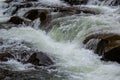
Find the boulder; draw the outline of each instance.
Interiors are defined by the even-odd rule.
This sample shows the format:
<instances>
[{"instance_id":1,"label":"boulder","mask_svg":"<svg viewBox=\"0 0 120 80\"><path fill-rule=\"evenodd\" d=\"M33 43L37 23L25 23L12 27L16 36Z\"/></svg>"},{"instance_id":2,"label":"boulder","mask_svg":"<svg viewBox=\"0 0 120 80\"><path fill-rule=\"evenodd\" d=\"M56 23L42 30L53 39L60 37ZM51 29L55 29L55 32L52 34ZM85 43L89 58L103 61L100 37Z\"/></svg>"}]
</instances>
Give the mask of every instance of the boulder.
<instances>
[{"instance_id":1,"label":"boulder","mask_svg":"<svg viewBox=\"0 0 120 80\"><path fill-rule=\"evenodd\" d=\"M40 20L40 27L41 29L45 29L46 27L47 26L48 26L51 20L51 16L50 11L52 10L48 9L33 9L29 11L24 14L24 17L33 21L39 18Z\"/></svg>"},{"instance_id":2,"label":"boulder","mask_svg":"<svg viewBox=\"0 0 120 80\"><path fill-rule=\"evenodd\" d=\"M92 34L87 37L84 41L83 43L86 45L86 48L94 51L94 53L99 54L97 55L102 56L102 59L100 60L109 61L115 61L120 63L120 52L119 54L120 50L120 35L112 33L106 33L108 34L104 33L100 33L98 34Z\"/></svg>"},{"instance_id":3,"label":"boulder","mask_svg":"<svg viewBox=\"0 0 120 80\"><path fill-rule=\"evenodd\" d=\"M101 59L101 60L108 61L114 61L120 63L120 46L119 46L117 47L116 47L112 49L107 52L104 53Z\"/></svg>"},{"instance_id":4,"label":"boulder","mask_svg":"<svg viewBox=\"0 0 120 80\"><path fill-rule=\"evenodd\" d=\"M108 41L104 39L93 39L89 40L85 45L85 48L91 50L93 50L96 55L97 53L100 57L103 53L104 54L106 46L108 45Z\"/></svg>"},{"instance_id":5,"label":"boulder","mask_svg":"<svg viewBox=\"0 0 120 80\"><path fill-rule=\"evenodd\" d=\"M42 52L36 52L34 53L30 56L30 57L27 62L34 64L34 65L45 66L53 65L54 63L50 57L48 57L48 55Z\"/></svg>"},{"instance_id":6,"label":"boulder","mask_svg":"<svg viewBox=\"0 0 120 80\"><path fill-rule=\"evenodd\" d=\"M11 20L8 20L8 23L16 24L29 23L30 21L30 20L23 18L22 18L18 16L13 16L9 19Z\"/></svg>"},{"instance_id":7,"label":"boulder","mask_svg":"<svg viewBox=\"0 0 120 80\"><path fill-rule=\"evenodd\" d=\"M46 18L46 17L49 12L47 9L34 9L30 10L24 14L24 17L30 19L31 20L35 20L35 19L40 17L44 18ZM42 17L42 16L43 16L44 17Z\"/></svg>"}]
</instances>

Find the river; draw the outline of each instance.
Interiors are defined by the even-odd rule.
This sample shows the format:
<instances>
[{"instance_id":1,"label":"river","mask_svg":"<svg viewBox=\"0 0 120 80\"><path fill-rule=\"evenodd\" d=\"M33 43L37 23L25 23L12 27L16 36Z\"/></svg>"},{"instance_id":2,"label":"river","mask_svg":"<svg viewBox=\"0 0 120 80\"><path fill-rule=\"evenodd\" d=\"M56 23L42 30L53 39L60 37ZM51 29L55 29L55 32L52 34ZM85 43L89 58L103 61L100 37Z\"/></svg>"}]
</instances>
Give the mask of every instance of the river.
<instances>
[{"instance_id":1,"label":"river","mask_svg":"<svg viewBox=\"0 0 120 80\"><path fill-rule=\"evenodd\" d=\"M82 6L91 8L98 12L100 12L100 14L96 15L91 15L85 16L85 15L81 13L84 16L75 15L54 19L53 22L52 27L53 27L50 31L46 33L45 31L38 29L34 29L28 26L29 27L23 27L26 25L19 25L22 27L18 28L12 28L8 30L2 29L0 29L0 37L8 39L17 40L21 41L22 40L29 42L32 44L32 48L35 49L45 52L46 52L50 53L48 54L55 57L55 66L57 66L57 69L55 69L58 73L50 78L48 80L116 80L120 80L120 64L119 64L115 62L107 62L101 61L99 56L93 53L93 51L85 49L83 44L82 43L86 36L93 32L98 32L96 33L103 32L113 32L119 34L120 34L120 10L119 6L109 6L109 2L101 2L97 0L89 0L88 4L86 5L80 5ZM3 62L8 65L9 65L11 71L16 71L20 72L30 70L35 70L29 66L32 66L29 64L23 64L15 60L10 60L6 62ZM3 9L3 4L1 1L0 6L0 22L2 22L5 20L9 19L9 14L5 15L3 13L5 9ZM67 5L65 3L61 2L58 0L39 0L46 4L51 5L57 4L59 5L63 4ZM51 74L49 73L50 76L54 70L52 70L50 70ZM29 79L32 80L39 80L39 79ZM47 80L46 78L42 79L40 80ZM10 45L6 45L4 46L8 46ZM37 22L36 25L34 26L37 26ZM55 77L54 76L57 76L57 78Z\"/></svg>"}]
</instances>

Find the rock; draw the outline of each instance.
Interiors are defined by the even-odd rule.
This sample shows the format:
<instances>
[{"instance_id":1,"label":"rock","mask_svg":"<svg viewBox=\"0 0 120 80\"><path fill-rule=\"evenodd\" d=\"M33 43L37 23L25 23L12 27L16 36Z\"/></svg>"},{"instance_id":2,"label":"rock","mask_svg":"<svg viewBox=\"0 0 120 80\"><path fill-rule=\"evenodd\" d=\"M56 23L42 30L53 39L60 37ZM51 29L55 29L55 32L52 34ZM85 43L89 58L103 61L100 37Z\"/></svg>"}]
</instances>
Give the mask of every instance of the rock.
<instances>
[{"instance_id":1,"label":"rock","mask_svg":"<svg viewBox=\"0 0 120 80\"><path fill-rule=\"evenodd\" d=\"M26 23L31 21L23 18L18 17L20 16L14 16L12 17L11 17L9 21L8 22L8 23L17 24L22 24L23 22Z\"/></svg>"},{"instance_id":2,"label":"rock","mask_svg":"<svg viewBox=\"0 0 120 80\"><path fill-rule=\"evenodd\" d=\"M7 51L7 52L0 53L0 61L7 61L12 58L14 58L14 57L11 52Z\"/></svg>"},{"instance_id":3,"label":"rock","mask_svg":"<svg viewBox=\"0 0 120 80\"><path fill-rule=\"evenodd\" d=\"M17 41L6 39L2 39L1 37L0 42L0 47L1 45L0 50L0 61L8 61L9 59L13 59L23 63L23 64L25 63L29 63L39 66L46 66L53 65L54 63L52 59L51 60L50 56L43 52L40 52L36 50L34 50L30 47L32 47L32 44L29 43L24 41ZM3 46L6 45L6 47Z\"/></svg>"},{"instance_id":4,"label":"rock","mask_svg":"<svg viewBox=\"0 0 120 80\"><path fill-rule=\"evenodd\" d=\"M78 5L83 4L87 4L88 0L61 0L71 5Z\"/></svg>"},{"instance_id":5,"label":"rock","mask_svg":"<svg viewBox=\"0 0 120 80\"><path fill-rule=\"evenodd\" d=\"M11 17L11 18L8 22L15 24L22 24L24 20L17 16L15 16Z\"/></svg>"},{"instance_id":6,"label":"rock","mask_svg":"<svg viewBox=\"0 0 120 80\"><path fill-rule=\"evenodd\" d=\"M120 46L116 47L112 49L105 53L103 54L105 55L103 55L101 60L108 61L114 61L120 63Z\"/></svg>"},{"instance_id":7,"label":"rock","mask_svg":"<svg viewBox=\"0 0 120 80\"><path fill-rule=\"evenodd\" d=\"M86 37L83 42L85 44L91 39L105 39L111 41L120 40L120 35L113 33L92 33Z\"/></svg>"},{"instance_id":8,"label":"rock","mask_svg":"<svg viewBox=\"0 0 120 80\"><path fill-rule=\"evenodd\" d=\"M100 60L109 61L115 61L119 63L120 63L120 52L119 54L120 50L120 35L111 33L106 33L108 34L104 33L100 33L98 34L94 34L90 35L85 39L83 43L85 44L87 49L91 49L92 50L97 54L100 56L102 56L102 59Z\"/></svg>"},{"instance_id":9,"label":"rock","mask_svg":"<svg viewBox=\"0 0 120 80\"><path fill-rule=\"evenodd\" d=\"M34 65L45 66L53 65L54 63L52 60L52 58L51 60L49 56L48 58L48 55L42 52L37 52L32 54L27 62L34 64Z\"/></svg>"},{"instance_id":10,"label":"rock","mask_svg":"<svg viewBox=\"0 0 120 80\"><path fill-rule=\"evenodd\" d=\"M45 30L51 21L51 17L50 10L48 9L33 9L25 13L24 17L33 21L39 18L40 20L40 28Z\"/></svg>"},{"instance_id":11,"label":"rock","mask_svg":"<svg viewBox=\"0 0 120 80\"><path fill-rule=\"evenodd\" d=\"M31 20L35 20L37 18L41 17L43 20L45 18L46 20L46 17L49 12L49 10L47 9L34 9L30 10L24 14L24 17L30 19Z\"/></svg>"},{"instance_id":12,"label":"rock","mask_svg":"<svg viewBox=\"0 0 120 80\"><path fill-rule=\"evenodd\" d=\"M88 41L85 45L86 47L84 48L91 50L95 51L93 52L99 55L100 57L103 53L104 54L106 46L108 45L108 41L104 39L92 39Z\"/></svg>"},{"instance_id":13,"label":"rock","mask_svg":"<svg viewBox=\"0 0 120 80\"><path fill-rule=\"evenodd\" d=\"M108 40L104 39L102 39L98 42L95 52L96 53L100 56L104 56L103 55L105 52L105 48L106 48L108 44Z\"/></svg>"}]
</instances>

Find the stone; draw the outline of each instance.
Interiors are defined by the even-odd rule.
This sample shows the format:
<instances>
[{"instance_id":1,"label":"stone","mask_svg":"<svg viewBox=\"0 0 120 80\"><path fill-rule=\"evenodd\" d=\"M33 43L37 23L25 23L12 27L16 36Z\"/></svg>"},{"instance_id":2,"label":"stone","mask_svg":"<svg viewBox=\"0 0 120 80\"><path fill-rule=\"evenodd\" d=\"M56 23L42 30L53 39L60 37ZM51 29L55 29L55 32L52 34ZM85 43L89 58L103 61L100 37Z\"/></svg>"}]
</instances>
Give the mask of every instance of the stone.
<instances>
[{"instance_id":1,"label":"stone","mask_svg":"<svg viewBox=\"0 0 120 80\"><path fill-rule=\"evenodd\" d=\"M103 54L103 55L101 59L101 60L108 61L114 61L120 63L120 46L116 47Z\"/></svg>"},{"instance_id":2,"label":"stone","mask_svg":"<svg viewBox=\"0 0 120 80\"><path fill-rule=\"evenodd\" d=\"M0 61L7 61L12 58L14 58L14 56L12 55L13 54L8 51L6 52L0 53Z\"/></svg>"},{"instance_id":3,"label":"stone","mask_svg":"<svg viewBox=\"0 0 120 80\"><path fill-rule=\"evenodd\" d=\"M45 66L53 65L54 63L50 57L48 57L48 55L42 52L36 52L32 54L27 62L34 64L34 65Z\"/></svg>"},{"instance_id":4,"label":"stone","mask_svg":"<svg viewBox=\"0 0 120 80\"><path fill-rule=\"evenodd\" d=\"M32 21L31 20L19 17L20 16L13 16L10 18L11 19L7 21L7 23L18 24L16 25L24 23L28 24Z\"/></svg>"},{"instance_id":5,"label":"stone","mask_svg":"<svg viewBox=\"0 0 120 80\"><path fill-rule=\"evenodd\" d=\"M87 49L93 50L94 52L95 53L102 57L101 60L108 61L115 61L119 63L120 63L120 35L112 33L101 33L97 34L92 34L87 37L84 41L83 43L85 44Z\"/></svg>"},{"instance_id":6,"label":"stone","mask_svg":"<svg viewBox=\"0 0 120 80\"><path fill-rule=\"evenodd\" d=\"M46 66L53 65L54 63L50 56L46 53L42 52L40 52L31 48L32 46L32 44L24 41L17 41L6 39L4 39L0 38L0 47L1 45L0 50L0 61L8 61L9 59L13 59L18 61L24 64L26 63L30 63L34 65L41 66ZM6 45L6 47L3 46Z\"/></svg>"},{"instance_id":7,"label":"stone","mask_svg":"<svg viewBox=\"0 0 120 80\"><path fill-rule=\"evenodd\" d=\"M46 29L46 28L49 24L51 20L51 16L50 11L49 9L33 9L29 11L24 14L24 17L33 21L39 18L40 20L40 28L42 29Z\"/></svg>"},{"instance_id":8,"label":"stone","mask_svg":"<svg viewBox=\"0 0 120 80\"><path fill-rule=\"evenodd\" d=\"M83 4L87 4L88 0L61 0L71 5L78 5Z\"/></svg>"}]
</instances>

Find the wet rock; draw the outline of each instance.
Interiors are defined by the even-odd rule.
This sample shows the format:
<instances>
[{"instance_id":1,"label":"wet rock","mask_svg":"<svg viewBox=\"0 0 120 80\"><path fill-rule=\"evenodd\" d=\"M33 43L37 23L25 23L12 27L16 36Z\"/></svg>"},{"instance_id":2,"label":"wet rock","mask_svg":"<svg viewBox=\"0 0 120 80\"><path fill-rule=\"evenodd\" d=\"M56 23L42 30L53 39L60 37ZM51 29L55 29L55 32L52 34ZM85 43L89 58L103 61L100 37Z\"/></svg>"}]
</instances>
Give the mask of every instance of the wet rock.
<instances>
[{"instance_id":1,"label":"wet rock","mask_svg":"<svg viewBox=\"0 0 120 80\"><path fill-rule=\"evenodd\" d=\"M108 61L114 61L120 63L120 46L116 47L112 49L105 53L103 54L105 55L103 55L101 60Z\"/></svg>"},{"instance_id":2,"label":"wet rock","mask_svg":"<svg viewBox=\"0 0 120 80\"><path fill-rule=\"evenodd\" d=\"M7 51L7 52L0 53L0 61L7 61L12 58L14 58L14 57L11 52Z\"/></svg>"},{"instance_id":3,"label":"wet rock","mask_svg":"<svg viewBox=\"0 0 120 80\"><path fill-rule=\"evenodd\" d=\"M52 58L51 60L49 56L48 58L48 55L42 52L37 52L32 54L27 62L34 64L34 65L45 66L53 65L54 63L52 60Z\"/></svg>"},{"instance_id":4,"label":"wet rock","mask_svg":"<svg viewBox=\"0 0 120 80\"><path fill-rule=\"evenodd\" d=\"M98 47L98 49L99 49L100 45L106 45L104 47L105 48L105 52L106 52L112 49L111 49L120 45L120 35L117 34L114 34L114 33L99 33L98 34L96 33L96 34L92 34L85 38L85 40L83 41L84 44L87 44L91 39L94 39L95 40L99 39L100 41L97 43L98 46L97 47ZM98 51L94 51L98 53L99 52L99 50ZM91 46L92 48L93 46ZM103 46L100 46L103 47ZM93 42L93 41L91 43ZM96 42L94 41L94 42ZM99 45L99 44L101 44Z\"/></svg>"},{"instance_id":5,"label":"wet rock","mask_svg":"<svg viewBox=\"0 0 120 80\"><path fill-rule=\"evenodd\" d=\"M68 79L68 75L62 72L56 70L44 69L38 68L40 69L35 70L31 70L17 71L13 71L0 68L0 80L55 80Z\"/></svg>"},{"instance_id":6,"label":"wet rock","mask_svg":"<svg viewBox=\"0 0 120 80\"><path fill-rule=\"evenodd\" d=\"M105 52L105 48L106 48L108 44L108 40L104 39L101 39L97 45L95 52L96 53L100 56L104 56L103 55Z\"/></svg>"},{"instance_id":7,"label":"wet rock","mask_svg":"<svg viewBox=\"0 0 120 80\"><path fill-rule=\"evenodd\" d=\"M91 39L104 39L112 41L116 40L120 40L120 35L113 33L92 33L86 37L83 42L85 44Z\"/></svg>"},{"instance_id":8,"label":"wet rock","mask_svg":"<svg viewBox=\"0 0 120 80\"><path fill-rule=\"evenodd\" d=\"M26 18L31 19L29 20L34 20L39 17L43 18L41 19L46 19L46 17L49 12L49 10L47 9L35 9L31 10L25 13L24 16Z\"/></svg>"},{"instance_id":9,"label":"wet rock","mask_svg":"<svg viewBox=\"0 0 120 80\"><path fill-rule=\"evenodd\" d=\"M22 26L18 26L23 24L25 25L28 26L26 25L30 25L31 21L31 20L21 17L17 16L12 16L10 19L5 21L6 22L1 22L0 27L0 29L9 29L13 27L20 27Z\"/></svg>"},{"instance_id":10,"label":"wet rock","mask_svg":"<svg viewBox=\"0 0 120 80\"><path fill-rule=\"evenodd\" d=\"M106 33L108 34L102 33L98 33L100 34L94 34L90 35L84 40L84 44L86 44L86 48L89 49L93 50L94 52L100 56L102 56L102 59L100 60L109 61L115 61L120 63L120 52L119 54L120 50L120 35L111 33Z\"/></svg>"},{"instance_id":11,"label":"wet rock","mask_svg":"<svg viewBox=\"0 0 120 80\"><path fill-rule=\"evenodd\" d=\"M88 0L61 0L64 1L69 4L72 5L78 5L83 4L87 4Z\"/></svg>"},{"instance_id":12,"label":"wet rock","mask_svg":"<svg viewBox=\"0 0 120 80\"><path fill-rule=\"evenodd\" d=\"M13 27L22 27L20 25L24 24L24 25L28 26L26 25L30 25L31 21L31 20L17 16L12 16L10 19L5 21L6 22L1 22L0 27L0 29L11 29Z\"/></svg>"},{"instance_id":13,"label":"wet rock","mask_svg":"<svg viewBox=\"0 0 120 80\"><path fill-rule=\"evenodd\" d=\"M51 60L50 56L45 53L41 52L38 51L31 48L32 46L33 45L29 43L24 41L17 41L6 39L2 39L1 37L0 42L1 43L0 46L1 46L0 49L0 61L8 61L9 59L13 59L23 63L23 64L26 63L31 63L35 65L42 66L46 66L53 65L54 63L52 59Z\"/></svg>"},{"instance_id":14,"label":"wet rock","mask_svg":"<svg viewBox=\"0 0 120 80\"><path fill-rule=\"evenodd\" d=\"M105 49L105 48L108 44L108 41L104 39L92 39L88 41L85 45L86 47L84 48L91 50L95 51L93 52L99 55L100 57L103 53L104 55Z\"/></svg>"},{"instance_id":15,"label":"wet rock","mask_svg":"<svg viewBox=\"0 0 120 80\"><path fill-rule=\"evenodd\" d=\"M30 20L23 18L18 17L20 16L15 16L11 17L9 21L8 22L8 23L17 24L22 24L23 22L26 23L30 22Z\"/></svg>"},{"instance_id":16,"label":"wet rock","mask_svg":"<svg viewBox=\"0 0 120 80\"><path fill-rule=\"evenodd\" d=\"M31 10L25 13L24 17L33 21L39 18L40 20L40 28L42 29L46 29L46 28L49 24L51 21L51 17L50 10L48 9L35 9Z\"/></svg>"}]
</instances>

